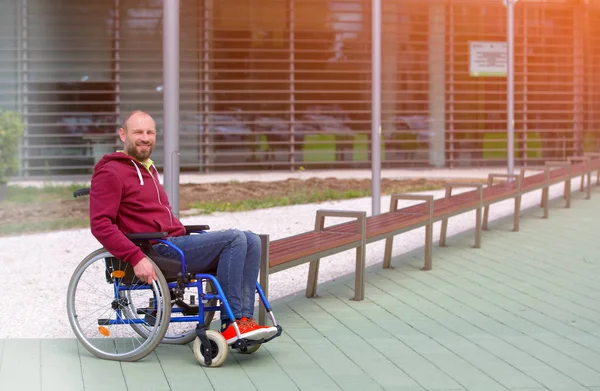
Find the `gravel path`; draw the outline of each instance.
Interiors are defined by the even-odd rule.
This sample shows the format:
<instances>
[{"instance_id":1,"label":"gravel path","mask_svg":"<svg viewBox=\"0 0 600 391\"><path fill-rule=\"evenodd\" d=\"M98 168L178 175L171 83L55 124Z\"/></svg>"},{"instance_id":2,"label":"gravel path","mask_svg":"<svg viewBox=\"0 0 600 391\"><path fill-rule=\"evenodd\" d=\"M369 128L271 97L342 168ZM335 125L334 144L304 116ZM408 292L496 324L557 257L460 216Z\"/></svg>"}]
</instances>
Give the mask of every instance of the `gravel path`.
<instances>
[{"instance_id":1,"label":"gravel path","mask_svg":"<svg viewBox=\"0 0 600 391\"><path fill-rule=\"evenodd\" d=\"M65 306L66 290L73 270L82 258L100 246L87 229L0 238L0 291L3 299L0 323L0 338L58 338L74 336L68 322ZM316 209L363 210L369 213L371 209L370 197L352 200L276 208L246 212L228 213L219 213L209 216L186 217L182 219L185 224L209 224L212 230L235 228L270 234L272 240L313 229ZM270 300L293 294L303 294L306 282L308 265L302 265L270 276ZM353 272L354 264L354 250L327 257L320 265L320 283ZM398 235L394 243L393 256L397 257L412 250L423 246L424 228ZM451 218L448 229L449 236L474 228L475 211ZM382 262L385 241L368 244L366 258L368 266ZM493 220L512 214L513 208L512 199L492 206L489 220ZM522 202L523 209L539 205L540 191L524 195ZM551 187L551 198L562 196L562 184ZM390 201L388 196L382 198L381 209L386 212ZM433 191L422 194L433 194L436 199L443 196L443 191ZM434 242L438 240L440 224L434 226ZM572 189L579 189L579 180L573 180ZM407 201L400 205L411 205Z\"/></svg>"}]
</instances>

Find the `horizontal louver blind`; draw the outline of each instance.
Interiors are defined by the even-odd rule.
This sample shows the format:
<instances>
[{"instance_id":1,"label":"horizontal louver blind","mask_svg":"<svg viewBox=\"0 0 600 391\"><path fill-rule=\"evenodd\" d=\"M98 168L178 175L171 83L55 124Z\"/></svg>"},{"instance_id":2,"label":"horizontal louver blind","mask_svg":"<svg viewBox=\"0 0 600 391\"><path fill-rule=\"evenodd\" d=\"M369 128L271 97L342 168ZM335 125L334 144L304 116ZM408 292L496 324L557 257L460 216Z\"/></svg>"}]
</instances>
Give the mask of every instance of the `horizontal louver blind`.
<instances>
[{"instance_id":1,"label":"horizontal louver blind","mask_svg":"<svg viewBox=\"0 0 600 391\"><path fill-rule=\"evenodd\" d=\"M369 0L181 0L180 67L180 166L183 171L266 169L296 169L300 167L369 167L371 128L371 13ZM163 84L162 0L60 0L2 0L0 4L0 106L23 112L27 127L22 146L21 175L40 176L59 174L89 174L99 156L120 146L116 131L130 110L150 111L162 132ZM506 8L498 1L382 1L382 149L384 166L468 165L472 166L506 164L506 78L469 74L469 43L506 41ZM538 165L549 159L565 158L597 147L600 99L600 35L598 1L582 6L569 1L519 1L515 6L515 125L517 164ZM161 132L154 157L160 167L164 158Z\"/></svg>"}]
</instances>

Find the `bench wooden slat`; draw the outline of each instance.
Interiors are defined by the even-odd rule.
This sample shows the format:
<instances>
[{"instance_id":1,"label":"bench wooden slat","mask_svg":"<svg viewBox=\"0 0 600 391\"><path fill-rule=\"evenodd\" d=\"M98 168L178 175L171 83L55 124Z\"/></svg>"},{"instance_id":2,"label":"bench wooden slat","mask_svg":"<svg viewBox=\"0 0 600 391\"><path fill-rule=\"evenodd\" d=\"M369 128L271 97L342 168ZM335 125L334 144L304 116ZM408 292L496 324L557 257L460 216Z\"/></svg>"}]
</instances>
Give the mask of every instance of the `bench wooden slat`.
<instances>
[{"instance_id":1,"label":"bench wooden slat","mask_svg":"<svg viewBox=\"0 0 600 391\"><path fill-rule=\"evenodd\" d=\"M540 185L545 183L546 181L546 174L542 172L542 173L537 174L530 176L524 178L521 183L521 188L522 192L526 192L540 188Z\"/></svg>"},{"instance_id":2,"label":"bench wooden slat","mask_svg":"<svg viewBox=\"0 0 600 391\"><path fill-rule=\"evenodd\" d=\"M516 187L503 186L503 187L484 189L483 194L483 202L485 203L499 199L508 195L512 195L516 193L518 189Z\"/></svg>"},{"instance_id":3,"label":"bench wooden slat","mask_svg":"<svg viewBox=\"0 0 600 391\"><path fill-rule=\"evenodd\" d=\"M269 266L274 267L282 264L297 258L302 258L309 255L316 254L338 247L354 243L361 240L361 236L359 233L351 234L333 234L325 232L311 232L305 235L297 236L292 239L281 239L277 241L271 242L269 250L270 255Z\"/></svg>"},{"instance_id":4,"label":"bench wooden slat","mask_svg":"<svg viewBox=\"0 0 600 391\"><path fill-rule=\"evenodd\" d=\"M292 238L286 238L271 242L269 251L272 259L282 253L287 253L293 251L302 251L307 247L311 247L312 250L318 250L324 243L341 241L344 242L355 240L358 234L354 233L349 234L341 233L313 232L309 232L309 233Z\"/></svg>"},{"instance_id":5,"label":"bench wooden slat","mask_svg":"<svg viewBox=\"0 0 600 391\"><path fill-rule=\"evenodd\" d=\"M481 203L477 190L475 190L440 199L434 202L434 220L440 219L466 208L474 208Z\"/></svg>"},{"instance_id":6,"label":"bench wooden slat","mask_svg":"<svg viewBox=\"0 0 600 391\"><path fill-rule=\"evenodd\" d=\"M393 232L403 229L407 229L414 226L424 226L430 219L429 215L421 214L400 214L393 220L388 219L374 220L368 228L367 233L367 238L374 238L386 233Z\"/></svg>"},{"instance_id":7,"label":"bench wooden slat","mask_svg":"<svg viewBox=\"0 0 600 391\"><path fill-rule=\"evenodd\" d=\"M417 225L422 225L429 220L429 215L424 213L426 212L423 206L420 213L415 207L416 213L394 212L388 212L375 216L371 216L367 221L367 239L378 236L385 232L392 232L402 228ZM355 228L354 224L345 223L342 224L326 228L326 232L329 229L334 230L337 232L352 232Z\"/></svg>"}]
</instances>

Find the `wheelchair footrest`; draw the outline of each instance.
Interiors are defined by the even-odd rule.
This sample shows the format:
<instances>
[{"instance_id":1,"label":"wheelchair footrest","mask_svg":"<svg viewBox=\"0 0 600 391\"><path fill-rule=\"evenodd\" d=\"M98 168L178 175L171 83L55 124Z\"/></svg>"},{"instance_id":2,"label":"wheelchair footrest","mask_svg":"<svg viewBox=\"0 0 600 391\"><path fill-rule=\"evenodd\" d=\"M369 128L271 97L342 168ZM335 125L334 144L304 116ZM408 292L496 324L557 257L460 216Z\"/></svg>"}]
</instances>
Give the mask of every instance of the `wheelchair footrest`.
<instances>
[{"instance_id":1,"label":"wheelchair footrest","mask_svg":"<svg viewBox=\"0 0 600 391\"><path fill-rule=\"evenodd\" d=\"M259 343L265 343L270 341L278 337L282 334L282 330L283 330L281 325L277 325L276 327L277 329L277 333L271 337L270 338L264 339Z\"/></svg>"},{"instance_id":2,"label":"wheelchair footrest","mask_svg":"<svg viewBox=\"0 0 600 391\"><path fill-rule=\"evenodd\" d=\"M266 339L255 340L245 339L235 341L231 346L236 349L244 350L246 348L251 346L258 345L268 342L278 337L282 334L282 329L281 325L277 325L277 333L271 337L270 337Z\"/></svg>"}]
</instances>

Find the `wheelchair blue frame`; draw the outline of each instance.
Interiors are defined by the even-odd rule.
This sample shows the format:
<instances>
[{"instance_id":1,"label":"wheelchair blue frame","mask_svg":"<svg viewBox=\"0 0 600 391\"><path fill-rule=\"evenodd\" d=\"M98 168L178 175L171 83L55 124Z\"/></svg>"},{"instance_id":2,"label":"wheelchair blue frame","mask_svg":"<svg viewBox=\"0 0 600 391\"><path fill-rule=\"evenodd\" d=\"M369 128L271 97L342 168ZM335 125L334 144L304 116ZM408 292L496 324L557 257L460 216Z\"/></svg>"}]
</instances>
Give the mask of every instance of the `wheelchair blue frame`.
<instances>
[{"instance_id":1,"label":"wheelchair blue frame","mask_svg":"<svg viewBox=\"0 0 600 391\"><path fill-rule=\"evenodd\" d=\"M199 273L194 275L195 281L186 283L184 287L196 287L198 294L198 314L180 317L171 317L169 321L174 323L181 322L198 322L196 332L198 337L202 339L206 337L204 333L205 327L204 321L205 311L212 311L225 310L230 319L235 319L225 295L216 277L211 274ZM109 320L104 323L108 325L141 324L147 321L143 319L128 319L122 315L122 310L120 307L116 309L116 320ZM272 317L273 322L278 331L276 335L266 340L254 341L237 340L233 347L244 350L249 346L267 342L281 335L282 329L276 322L273 316ZM120 298L119 292L136 289L151 289L148 284L138 285L134 288L130 285L121 285L119 282L120 278L115 278L114 285L114 293L117 300ZM176 246L167 240L161 239L155 239L155 241L164 244L177 252L180 256L182 268L181 272L185 277L187 267L184 253ZM257 280L256 285L256 291L267 312L272 315L272 311L271 307L260 285ZM217 292L216 294L204 292L202 285L203 280L210 280ZM202 303L203 300L209 301L214 299L221 301L221 306L211 306L205 307ZM172 282L167 284L170 289L180 287L180 282ZM183 312L182 308L175 308L171 312ZM210 358L208 358L207 364L210 364ZM205 233L200 231L199 234Z\"/></svg>"}]
</instances>

